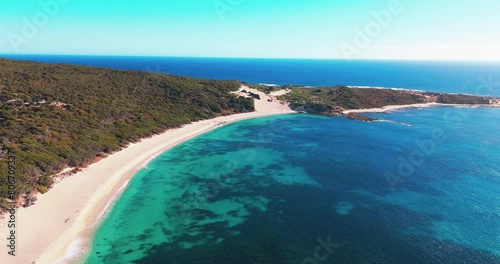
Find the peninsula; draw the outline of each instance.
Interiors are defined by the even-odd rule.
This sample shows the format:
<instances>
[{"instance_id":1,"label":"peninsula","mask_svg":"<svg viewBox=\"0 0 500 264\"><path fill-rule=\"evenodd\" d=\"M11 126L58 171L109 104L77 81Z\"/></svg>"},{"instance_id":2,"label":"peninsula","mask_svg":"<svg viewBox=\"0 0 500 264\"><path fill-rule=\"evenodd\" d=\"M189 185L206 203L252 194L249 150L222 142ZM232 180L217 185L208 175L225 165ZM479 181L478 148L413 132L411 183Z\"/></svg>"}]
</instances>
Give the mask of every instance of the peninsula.
<instances>
[{"instance_id":1,"label":"peninsula","mask_svg":"<svg viewBox=\"0 0 500 264\"><path fill-rule=\"evenodd\" d=\"M496 108L500 107L500 98L476 95L451 94L398 89L361 88L340 86L317 88L308 88L288 86L280 87L271 87L255 86L256 89L266 92L289 91L277 98L287 102L294 111L310 113L328 116L346 116L349 118L364 121L372 121L376 119L360 115L362 113L377 113L406 108L419 108L437 106L478 107L492 107Z\"/></svg>"}]
</instances>

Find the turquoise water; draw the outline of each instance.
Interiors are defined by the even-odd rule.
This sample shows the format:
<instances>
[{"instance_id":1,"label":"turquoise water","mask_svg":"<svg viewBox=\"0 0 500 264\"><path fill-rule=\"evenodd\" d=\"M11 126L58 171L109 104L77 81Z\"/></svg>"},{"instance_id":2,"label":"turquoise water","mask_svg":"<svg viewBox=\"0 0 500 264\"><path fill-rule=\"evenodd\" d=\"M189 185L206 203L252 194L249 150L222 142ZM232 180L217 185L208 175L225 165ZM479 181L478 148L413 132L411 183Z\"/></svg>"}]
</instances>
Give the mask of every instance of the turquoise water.
<instances>
[{"instance_id":1,"label":"turquoise water","mask_svg":"<svg viewBox=\"0 0 500 264\"><path fill-rule=\"evenodd\" d=\"M430 108L373 115L386 121L367 123L348 120L342 117L330 118L299 114L248 120L228 125L193 139L161 155L136 175L96 232L91 253L86 263L408 263L500 263L500 109Z\"/></svg>"}]
</instances>

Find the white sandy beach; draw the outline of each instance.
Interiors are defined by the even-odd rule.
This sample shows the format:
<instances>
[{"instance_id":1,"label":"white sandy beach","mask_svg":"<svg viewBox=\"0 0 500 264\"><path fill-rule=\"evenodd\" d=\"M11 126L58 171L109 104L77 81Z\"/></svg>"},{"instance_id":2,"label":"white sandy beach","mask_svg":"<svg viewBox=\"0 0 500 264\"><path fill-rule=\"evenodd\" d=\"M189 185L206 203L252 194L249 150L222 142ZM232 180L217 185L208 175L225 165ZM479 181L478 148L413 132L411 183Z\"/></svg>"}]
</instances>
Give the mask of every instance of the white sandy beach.
<instances>
[{"instance_id":1,"label":"white sandy beach","mask_svg":"<svg viewBox=\"0 0 500 264\"><path fill-rule=\"evenodd\" d=\"M256 112L225 116L186 125L181 128L173 129L131 145L125 149L115 153L72 176L65 178L47 193L39 196L35 205L27 208L19 208L17 212L17 230L16 253L15 257L8 255L6 245L0 253L0 263L31 264L71 263L71 257L83 253L78 251L85 249L100 218L112 200L117 198L132 176L156 156L187 140L228 123L246 119L282 114L295 113L285 104L275 98L287 92L282 90L268 95L244 85L236 94L247 96L244 90L260 95L261 100L255 100ZM370 109L345 110L343 114L384 112L406 108L419 108L443 105L436 103L427 103L410 105L396 105ZM0 237L7 238L9 230L6 226L6 219L0 219ZM500 107L499 103L489 107Z\"/></svg>"},{"instance_id":2,"label":"white sandy beach","mask_svg":"<svg viewBox=\"0 0 500 264\"><path fill-rule=\"evenodd\" d=\"M256 100L256 112L225 116L193 123L177 129L173 129L131 145L125 149L115 153L76 174L66 178L52 188L48 193L38 196L38 200L35 205L27 208L19 208L17 214L17 226L16 257L7 254L8 247L4 246L0 256L0 263L18 264L28 264L32 263L43 264L72 262L70 258L64 258L65 254L72 255L89 241L96 223L109 204L126 185L131 177L142 167L156 156L166 151L176 145L225 124L241 120L266 116L283 114L294 113L288 106L276 100L272 94L272 102L267 101L269 96L255 90L251 91L261 96L262 100ZM7 238L9 230L6 226L6 219L1 219L0 224L0 237ZM84 244L74 247L77 242Z\"/></svg>"},{"instance_id":3,"label":"white sandy beach","mask_svg":"<svg viewBox=\"0 0 500 264\"><path fill-rule=\"evenodd\" d=\"M423 103L421 104L401 105L396 105L386 106L379 108L358 109L351 110L347 110L343 111L343 114L367 113L381 113L396 110L410 108L422 108L435 106L439 106L442 104L434 103Z\"/></svg>"},{"instance_id":4,"label":"white sandy beach","mask_svg":"<svg viewBox=\"0 0 500 264\"><path fill-rule=\"evenodd\" d=\"M497 103L489 105L475 105L455 104L451 104L431 103L423 103L419 104L399 105L386 106L379 108L358 109L352 110L346 110L341 113L345 114L368 113L382 113L397 110L411 108L421 108L441 106L454 107L460 107L475 108L479 107L492 108L500 108L500 104Z\"/></svg>"}]
</instances>

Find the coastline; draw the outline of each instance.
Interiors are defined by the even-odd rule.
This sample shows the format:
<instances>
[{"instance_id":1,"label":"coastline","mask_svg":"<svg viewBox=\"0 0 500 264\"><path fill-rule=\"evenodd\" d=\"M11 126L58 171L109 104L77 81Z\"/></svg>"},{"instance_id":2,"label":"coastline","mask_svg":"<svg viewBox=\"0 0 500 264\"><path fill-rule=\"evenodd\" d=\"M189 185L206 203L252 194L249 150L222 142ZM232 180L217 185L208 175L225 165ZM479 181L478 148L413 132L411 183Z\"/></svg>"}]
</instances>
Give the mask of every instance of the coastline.
<instances>
[{"instance_id":1,"label":"coastline","mask_svg":"<svg viewBox=\"0 0 500 264\"><path fill-rule=\"evenodd\" d=\"M376 108L358 109L346 110L342 111L342 114L347 115L351 114L366 113L383 113L392 111L397 110L412 108L416 108L437 107L441 106L448 107L455 107L478 108L500 108L500 104L480 105L455 104L449 104L437 103L434 102L430 103L413 104L405 105L393 105Z\"/></svg>"},{"instance_id":2,"label":"coastline","mask_svg":"<svg viewBox=\"0 0 500 264\"><path fill-rule=\"evenodd\" d=\"M126 188L130 179L142 168L159 155L179 144L224 125L242 120L276 115L296 113L287 106L278 101L270 102L262 99L255 101L255 112L224 116L192 123L176 129L172 129L152 137L143 139L139 142L131 144L123 150L116 152L58 183L47 194L39 195L36 204L27 208L19 208L17 212L18 229L23 231L17 233L16 257L10 256L4 252L0 256L0 263L72 263L81 261L91 243L91 238L100 221L111 206L113 201L117 199ZM7 219L0 219L0 237L7 237L8 228L4 228ZM261 98L266 95L261 92Z\"/></svg>"},{"instance_id":3,"label":"coastline","mask_svg":"<svg viewBox=\"0 0 500 264\"><path fill-rule=\"evenodd\" d=\"M39 195L36 204L27 208L19 208L17 212L18 228L21 232L17 232L16 258L4 253L0 254L0 263L80 263L84 258L91 243L94 232L111 207L128 185L129 180L142 168L158 156L175 146L202 134L227 124L247 119L276 115L295 113L288 105L276 99L283 91L266 94L255 89L251 89L247 86L242 86L235 94L250 97L248 92L260 95L260 100L255 99L255 112L224 116L192 123L176 129L172 129L152 137L143 139L139 142L130 144L127 148L114 153L82 170L74 175L64 178L47 193L43 195ZM421 104L384 106L380 108L345 110L342 114L371 113L379 113L408 108L418 108L440 106L466 107L470 108L479 107L499 108L500 104L486 105L471 105L428 103ZM4 227L7 219L0 219L0 237L8 237L8 229Z\"/></svg>"}]
</instances>

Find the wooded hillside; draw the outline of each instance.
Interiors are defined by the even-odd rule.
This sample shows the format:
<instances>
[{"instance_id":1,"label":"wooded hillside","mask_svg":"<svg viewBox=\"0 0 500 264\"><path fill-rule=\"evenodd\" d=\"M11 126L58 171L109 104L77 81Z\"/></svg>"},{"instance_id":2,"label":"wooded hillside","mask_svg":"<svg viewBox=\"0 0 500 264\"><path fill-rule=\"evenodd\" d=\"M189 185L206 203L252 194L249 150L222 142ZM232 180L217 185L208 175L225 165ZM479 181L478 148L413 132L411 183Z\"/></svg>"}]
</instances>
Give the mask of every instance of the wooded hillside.
<instances>
[{"instance_id":1,"label":"wooded hillside","mask_svg":"<svg viewBox=\"0 0 500 264\"><path fill-rule=\"evenodd\" d=\"M0 155L0 205L6 202L8 187L8 173L6 152L14 153L16 157L16 191L20 196L35 189L45 193L52 184L51 175L60 171L66 166L75 167L84 166L97 158L121 149L129 143L148 136L198 120L237 113L254 111L253 100L248 98L238 98L229 92L239 89L240 84L236 81L220 81L191 78L144 72L116 70L79 66L48 64L0 59L0 147L4 150Z\"/></svg>"}]
</instances>

